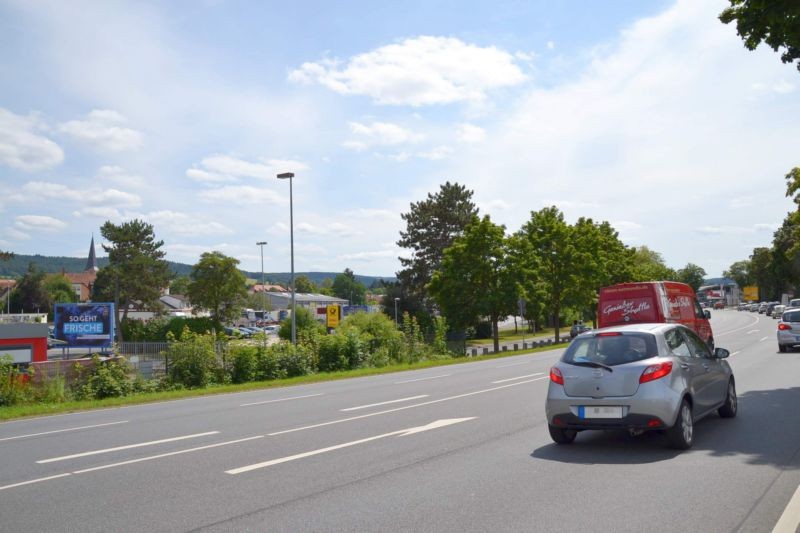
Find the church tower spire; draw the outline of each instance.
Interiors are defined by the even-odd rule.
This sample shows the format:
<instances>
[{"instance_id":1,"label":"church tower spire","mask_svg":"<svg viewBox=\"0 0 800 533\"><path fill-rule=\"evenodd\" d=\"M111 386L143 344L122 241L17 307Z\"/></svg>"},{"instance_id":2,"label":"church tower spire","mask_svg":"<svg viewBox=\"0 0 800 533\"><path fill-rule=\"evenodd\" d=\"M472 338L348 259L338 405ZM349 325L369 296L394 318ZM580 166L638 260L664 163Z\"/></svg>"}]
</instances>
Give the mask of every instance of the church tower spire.
<instances>
[{"instance_id":1,"label":"church tower spire","mask_svg":"<svg viewBox=\"0 0 800 533\"><path fill-rule=\"evenodd\" d=\"M86 266L85 271L98 271L99 269L97 265L96 258L94 241L93 234L92 236L88 258Z\"/></svg>"}]
</instances>

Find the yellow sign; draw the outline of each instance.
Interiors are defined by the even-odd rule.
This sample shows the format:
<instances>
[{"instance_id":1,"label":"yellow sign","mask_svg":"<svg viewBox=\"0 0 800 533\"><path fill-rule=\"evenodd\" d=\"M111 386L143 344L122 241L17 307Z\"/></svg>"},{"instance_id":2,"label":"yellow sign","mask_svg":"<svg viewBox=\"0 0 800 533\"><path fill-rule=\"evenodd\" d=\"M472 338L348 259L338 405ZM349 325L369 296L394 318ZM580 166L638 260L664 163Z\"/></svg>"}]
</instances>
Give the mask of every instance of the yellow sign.
<instances>
[{"instance_id":1,"label":"yellow sign","mask_svg":"<svg viewBox=\"0 0 800 533\"><path fill-rule=\"evenodd\" d=\"M743 296L744 300L748 301L752 301L754 302L759 301L759 292L757 286L747 286L743 288Z\"/></svg>"},{"instance_id":2,"label":"yellow sign","mask_svg":"<svg viewBox=\"0 0 800 533\"><path fill-rule=\"evenodd\" d=\"M339 327L340 317L340 305L327 305L327 327L334 328Z\"/></svg>"}]
</instances>

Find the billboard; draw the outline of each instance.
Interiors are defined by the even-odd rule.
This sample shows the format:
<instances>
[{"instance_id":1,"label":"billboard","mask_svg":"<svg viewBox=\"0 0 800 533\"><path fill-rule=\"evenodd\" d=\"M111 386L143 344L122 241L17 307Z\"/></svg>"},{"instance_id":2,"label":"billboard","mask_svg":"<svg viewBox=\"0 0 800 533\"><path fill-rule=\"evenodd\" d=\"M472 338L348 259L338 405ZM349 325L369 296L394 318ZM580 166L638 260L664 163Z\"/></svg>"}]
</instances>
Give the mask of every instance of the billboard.
<instances>
[{"instance_id":1,"label":"billboard","mask_svg":"<svg viewBox=\"0 0 800 533\"><path fill-rule=\"evenodd\" d=\"M754 302L759 300L759 292L757 286L747 286L743 288L743 296L744 300L748 301L752 301Z\"/></svg>"},{"instance_id":2,"label":"billboard","mask_svg":"<svg viewBox=\"0 0 800 533\"><path fill-rule=\"evenodd\" d=\"M114 303L91 303L77 304L69 303L67 304L56 304L54 312L55 328L54 334L56 338L65 341L72 347L111 347L114 339Z\"/></svg>"}]
</instances>

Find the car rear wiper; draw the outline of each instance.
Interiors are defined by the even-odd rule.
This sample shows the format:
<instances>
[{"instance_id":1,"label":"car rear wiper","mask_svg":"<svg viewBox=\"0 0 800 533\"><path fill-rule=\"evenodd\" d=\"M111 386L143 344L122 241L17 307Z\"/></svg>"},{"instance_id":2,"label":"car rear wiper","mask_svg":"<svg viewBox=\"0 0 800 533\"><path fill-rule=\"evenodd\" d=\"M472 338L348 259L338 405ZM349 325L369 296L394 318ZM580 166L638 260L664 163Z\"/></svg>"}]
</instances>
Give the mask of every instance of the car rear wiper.
<instances>
[{"instance_id":1,"label":"car rear wiper","mask_svg":"<svg viewBox=\"0 0 800 533\"><path fill-rule=\"evenodd\" d=\"M613 372L613 368L605 364L593 361L584 360L582 361L573 361L569 363L575 365L579 366L583 366L596 368L600 368L610 371L608 372Z\"/></svg>"}]
</instances>

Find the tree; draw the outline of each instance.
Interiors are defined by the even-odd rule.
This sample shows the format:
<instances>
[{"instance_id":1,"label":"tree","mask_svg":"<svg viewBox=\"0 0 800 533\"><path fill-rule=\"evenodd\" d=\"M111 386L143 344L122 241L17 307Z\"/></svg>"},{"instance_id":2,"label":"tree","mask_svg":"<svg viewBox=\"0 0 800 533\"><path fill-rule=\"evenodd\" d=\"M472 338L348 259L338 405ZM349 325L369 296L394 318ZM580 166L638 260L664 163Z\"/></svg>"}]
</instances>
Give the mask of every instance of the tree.
<instances>
[{"instance_id":1,"label":"tree","mask_svg":"<svg viewBox=\"0 0 800 533\"><path fill-rule=\"evenodd\" d=\"M191 281L191 279L187 276L178 276L171 282L170 287L170 293L176 295L187 295L188 287Z\"/></svg>"},{"instance_id":2,"label":"tree","mask_svg":"<svg viewBox=\"0 0 800 533\"><path fill-rule=\"evenodd\" d=\"M745 47L751 51L764 42L776 52L783 47L781 58L783 63L791 63L800 58L800 4L795 0L730 0L731 7L726 8L719 16L720 21L726 24L736 21L737 33L744 41ZM797 66L800 71L800 61Z\"/></svg>"},{"instance_id":3,"label":"tree","mask_svg":"<svg viewBox=\"0 0 800 533\"><path fill-rule=\"evenodd\" d=\"M643 245L634 249L634 253L632 258L633 264L633 281L646 281L667 280L674 281L678 278L675 271L667 266L660 253L654 251Z\"/></svg>"},{"instance_id":4,"label":"tree","mask_svg":"<svg viewBox=\"0 0 800 533\"><path fill-rule=\"evenodd\" d=\"M463 233L466 227L479 212L472 200L473 192L460 185L447 181L435 195L429 193L426 200L410 204L410 212L401 214L401 218L406 222L406 230L400 232L400 239L397 245L411 251L411 257L399 257L402 269L397 275L405 296L404 302L410 307L426 308L428 316L434 311L425 289L431 280L433 272L440 269L443 251L451 246L455 238ZM429 316L417 318L425 323L430 322ZM418 303L411 302L418 299Z\"/></svg>"},{"instance_id":5,"label":"tree","mask_svg":"<svg viewBox=\"0 0 800 533\"><path fill-rule=\"evenodd\" d=\"M34 263L29 263L27 271L16 286L11 295L11 307L18 312L40 312L48 310L49 304L49 299L47 294L43 287L43 282L45 277L45 273L37 269Z\"/></svg>"},{"instance_id":6,"label":"tree","mask_svg":"<svg viewBox=\"0 0 800 533\"><path fill-rule=\"evenodd\" d=\"M70 281L62 274L52 274L46 276L43 281L42 286L48 298L48 308L49 312L53 312L54 304L59 303L68 303L77 302L78 299Z\"/></svg>"},{"instance_id":7,"label":"tree","mask_svg":"<svg viewBox=\"0 0 800 533\"><path fill-rule=\"evenodd\" d=\"M696 292L703 283L703 281L706 275L706 271L701 267L692 263L688 263L685 267L677 271L677 280L683 283L690 285L695 292Z\"/></svg>"},{"instance_id":8,"label":"tree","mask_svg":"<svg viewBox=\"0 0 800 533\"><path fill-rule=\"evenodd\" d=\"M752 276L754 281L758 287L761 300L772 299L777 292L777 283L772 266L772 252L770 248L764 247L759 247L754 249L750 259Z\"/></svg>"},{"instance_id":9,"label":"tree","mask_svg":"<svg viewBox=\"0 0 800 533\"><path fill-rule=\"evenodd\" d=\"M751 264L750 260L743 260L733 263L729 268L729 269L723 272L723 276L734 280L740 288L753 285L754 283L751 272Z\"/></svg>"},{"instance_id":10,"label":"tree","mask_svg":"<svg viewBox=\"0 0 800 533\"><path fill-rule=\"evenodd\" d=\"M15 254L12 252L7 252L0 250L0 261L4 262L9 261L14 258Z\"/></svg>"},{"instance_id":11,"label":"tree","mask_svg":"<svg viewBox=\"0 0 800 533\"><path fill-rule=\"evenodd\" d=\"M242 304L247 295L245 275L237 267L239 260L226 256L220 252L215 251L203 253L198 263L193 266L190 276L191 281L188 288L188 295L195 309L203 309L208 310L216 321L221 324L230 322L238 318L242 310Z\"/></svg>"},{"instance_id":12,"label":"tree","mask_svg":"<svg viewBox=\"0 0 800 533\"><path fill-rule=\"evenodd\" d=\"M462 236L456 237L452 245L444 251L440 269L434 272L429 287L430 293L451 325L458 329L473 325L482 317L488 318L491 323L495 352L499 351L499 335L498 324L501 319L514 312L520 292L517 283L517 274L513 268L504 226L493 224L488 215L481 219L475 217Z\"/></svg>"},{"instance_id":13,"label":"tree","mask_svg":"<svg viewBox=\"0 0 800 533\"><path fill-rule=\"evenodd\" d=\"M566 222L563 215L557 207L552 206L532 213L529 221L525 223L518 234L520 238L525 240L528 252L536 264L525 270L525 275L531 278L522 281L526 287L536 286L545 294L546 311L552 315L556 341L560 340L560 315L565 305L569 303L569 298L575 295L571 292L577 282L576 266L580 260L581 255L576 248L573 237L574 231Z\"/></svg>"},{"instance_id":14,"label":"tree","mask_svg":"<svg viewBox=\"0 0 800 533\"><path fill-rule=\"evenodd\" d=\"M117 312L115 317L118 340L122 341L122 331L121 322L126 322L130 303L139 302L146 307L154 308L163 290L168 287L173 275L164 259L163 241L156 241L152 225L138 219L116 225L107 220L101 228L101 235L111 244L102 246L109 255L109 264L98 272L98 278L95 283L95 290L106 297L112 296ZM119 309L123 312L122 318L119 317Z\"/></svg>"},{"instance_id":15,"label":"tree","mask_svg":"<svg viewBox=\"0 0 800 533\"><path fill-rule=\"evenodd\" d=\"M299 293L317 293L317 288L313 281L310 280L306 275L300 275L295 278L295 291Z\"/></svg>"},{"instance_id":16,"label":"tree","mask_svg":"<svg viewBox=\"0 0 800 533\"><path fill-rule=\"evenodd\" d=\"M332 287L333 295L339 298L345 299L354 305L361 305L365 304L366 287L361 283L357 281L352 270L347 267L342 274L338 274L334 279Z\"/></svg>"}]
</instances>

